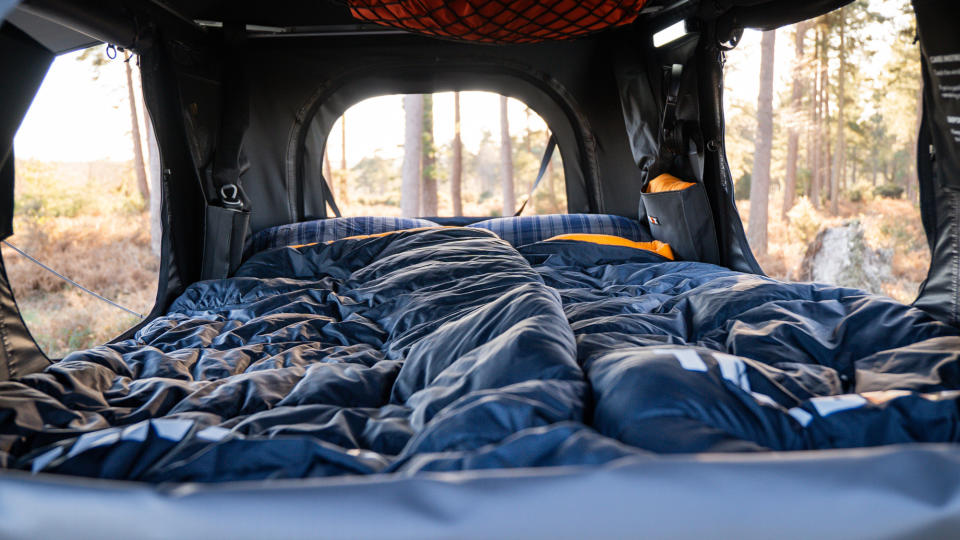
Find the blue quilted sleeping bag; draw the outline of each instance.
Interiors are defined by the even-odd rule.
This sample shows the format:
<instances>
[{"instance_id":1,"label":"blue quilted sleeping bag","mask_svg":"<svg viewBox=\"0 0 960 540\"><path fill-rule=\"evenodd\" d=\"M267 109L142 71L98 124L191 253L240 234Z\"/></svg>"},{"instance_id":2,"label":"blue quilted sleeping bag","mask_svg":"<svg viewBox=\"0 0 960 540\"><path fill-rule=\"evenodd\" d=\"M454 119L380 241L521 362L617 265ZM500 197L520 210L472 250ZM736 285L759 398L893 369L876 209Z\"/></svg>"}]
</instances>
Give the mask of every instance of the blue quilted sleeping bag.
<instances>
[{"instance_id":1,"label":"blue quilted sleeping bag","mask_svg":"<svg viewBox=\"0 0 960 540\"><path fill-rule=\"evenodd\" d=\"M783 283L702 263L673 262L645 250L573 240L545 240L514 247L485 228L430 228L260 251L248 259L233 278L192 284L163 317L153 320L131 339L74 353L39 373L0 383L0 467L152 482L243 480L607 463L627 455L817 449L932 441L959 442L960 339L956 330L910 307L860 291L811 284Z\"/></svg>"}]
</instances>

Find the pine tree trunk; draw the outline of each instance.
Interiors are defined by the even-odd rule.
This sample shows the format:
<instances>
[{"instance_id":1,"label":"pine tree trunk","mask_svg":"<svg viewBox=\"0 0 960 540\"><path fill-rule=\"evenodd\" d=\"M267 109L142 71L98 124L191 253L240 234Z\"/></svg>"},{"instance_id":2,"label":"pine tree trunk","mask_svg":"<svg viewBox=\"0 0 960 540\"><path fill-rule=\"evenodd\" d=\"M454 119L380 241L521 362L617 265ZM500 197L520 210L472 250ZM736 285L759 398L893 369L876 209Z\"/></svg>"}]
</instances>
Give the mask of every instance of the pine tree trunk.
<instances>
[{"instance_id":1,"label":"pine tree trunk","mask_svg":"<svg viewBox=\"0 0 960 540\"><path fill-rule=\"evenodd\" d=\"M851 172L849 180L848 185L852 187L857 183L857 178L859 170L859 154L858 150L855 145L852 150L853 152L851 163Z\"/></svg>"},{"instance_id":2,"label":"pine tree trunk","mask_svg":"<svg viewBox=\"0 0 960 540\"><path fill-rule=\"evenodd\" d=\"M545 179L547 183L548 191L548 198L550 202L551 213L560 213L564 212L560 208L560 203L557 196L554 174L554 169L553 160L551 159L548 163L545 173Z\"/></svg>"},{"instance_id":3,"label":"pine tree trunk","mask_svg":"<svg viewBox=\"0 0 960 540\"><path fill-rule=\"evenodd\" d=\"M423 98L423 113L422 154L421 213L425 216L438 216L438 199L436 169L436 155L433 134L434 123L433 118L433 103L432 94L425 94Z\"/></svg>"},{"instance_id":4,"label":"pine tree trunk","mask_svg":"<svg viewBox=\"0 0 960 540\"><path fill-rule=\"evenodd\" d=\"M401 215L405 217L417 217L420 213L420 167L423 127L423 96L419 94L413 94L404 96L405 122L404 157L402 168L401 197Z\"/></svg>"},{"instance_id":5,"label":"pine tree trunk","mask_svg":"<svg viewBox=\"0 0 960 540\"><path fill-rule=\"evenodd\" d=\"M846 165L845 160L846 145L845 134L845 97L846 61L846 28L845 11L841 9L839 13L840 19L839 23L840 41L839 61L840 63L838 87L837 135L834 162L831 173L830 193L831 213L838 214L839 185Z\"/></svg>"},{"instance_id":6,"label":"pine tree trunk","mask_svg":"<svg viewBox=\"0 0 960 540\"><path fill-rule=\"evenodd\" d=\"M329 152L325 151L323 157L323 174L328 183L333 183L333 171L329 156Z\"/></svg>"},{"instance_id":7,"label":"pine tree trunk","mask_svg":"<svg viewBox=\"0 0 960 540\"><path fill-rule=\"evenodd\" d=\"M460 100L460 92L454 92L454 136L452 146L451 196L454 216L463 216L462 201L462 167L463 163L462 152L461 125Z\"/></svg>"},{"instance_id":8,"label":"pine tree trunk","mask_svg":"<svg viewBox=\"0 0 960 540\"><path fill-rule=\"evenodd\" d=\"M501 161L501 175L503 198L503 216L512 216L516 210L516 199L514 189L514 173L512 153L512 145L510 134L508 115L508 101L506 96L500 96L500 117L501 139L500 155Z\"/></svg>"},{"instance_id":9,"label":"pine tree trunk","mask_svg":"<svg viewBox=\"0 0 960 540\"><path fill-rule=\"evenodd\" d=\"M149 209L150 215L151 249L155 255L159 257L161 253L162 233L161 211L162 203L162 174L158 142L148 114L144 114L144 124L147 134L147 141L149 165Z\"/></svg>"},{"instance_id":10,"label":"pine tree trunk","mask_svg":"<svg viewBox=\"0 0 960 540\"><path fill-rule=\"evenodd\" d=\"M347 182L348 178L348 172L346 146L346 130L347 116L345 112L341 118L341 153L340 172L338 176L338 195L337 199L340 207L343 209L349 204L349 198Z\"/></svg>"},{"instance_id":11,"label":"pine tree trunk","mask_svg":"<svg viewBox=\"0 0 960 540\"><path fill-rule=\"evenodd\" d=\"M761 65L757 115L758 119L754 165L751 181L750 200L750 212L748 230L748 237L750 244L756 255L765 255L767 251L767 230L772 150L774 129L773 122L773 107L774 61L776 30L763 32L761 47Z\"/></svg>"},{"instance_id":12,"label":"pine tree trunk","mask_svg":"<svg viewBox=\"0 0 960 540\"><path fill-rule=\"evenodd\" d=\"M809 188L808 192L810 201L815 208L820 208L820 180L822 136L822 89L823 83L821 71L815 70L813 76L814 95L811 100L813 115L812 122L812 145L808 150L811 162ZM812 66L818 65L825 53L823 49L823 26L820 22L817 26L815 50Z\"/></svg>"},{"instance_id":13,"label":"pine tree trunk","mask_svg":"<svg viewBox=\"0 0 960 540\"><path fill-rule=\"evenodd\" d=\"M918 140L923 118L923 87L920 85L917 92L917 101L913 141L911 145L911 163L908 169L909 172L907 182L906 197L912 202L917 202L917 196L919 185L919 180L917 168L918 156Z\"/></svg>"},{"instance_id":14,"label":"pine tree trunk","mask_svg":"<svg viewBox=\"0 0 960 540\"><path fill-rule=\"evenodd\" d=\"M820 59L821 96L820 147L818 182L818 200L815 206L820 207L822 195L825 189L829 192L829 187L831 164L831 151L830 98L829 89L830 85L829 72L829 36L825 27L823 35L822 53Z\"/></svg>"},{"instance_id":15,"label":"pine tree trunk","mask_svg":"<svg viewBox=\"0 0 960 540\"><path fill-rule=\"evenodd\" d=\"M125 64L125 70L131 119L131 136L133 140L134 153L134 167L137 180L137 186L140 193L145 204L149 204L149 189L141 139L141 134L135 98L134 84L132 77L132 68L130 67L131 55L127 52Z\"/></svg>"},{"instance_id":16,"label":"pine tree trunk","mask_svg":"<svg viewBox=\"0 0 960 540\"><path fill-rule=\"evenodd\" d=\"M153 125L147 108L143 90L142 78L138 76L143 117L143 123L147 145L147 160L146 167L148 175L149 195L149 218L151 238L151 250L157 258L161 255L162 243L162 223L161 219L162 201L162 168L158 143Z\"/></svg>"},{"instance_id":17,"label":"pine tree trunk","mask_svg":"<svg viewBox=\"0 0 960 540\"><path fill-rule=\"evenodd\" d=\"M787 220L787 214L794 204L797 180L800 130L800 118L802 114L802 100L803 94L802 71L804 48L804 40L808 27L807 23L799 23L795 29L795 64L793 68L793 78L791 116L788 138L785 181L781 216L781 220Z\"/></svg>"}]
</instances>

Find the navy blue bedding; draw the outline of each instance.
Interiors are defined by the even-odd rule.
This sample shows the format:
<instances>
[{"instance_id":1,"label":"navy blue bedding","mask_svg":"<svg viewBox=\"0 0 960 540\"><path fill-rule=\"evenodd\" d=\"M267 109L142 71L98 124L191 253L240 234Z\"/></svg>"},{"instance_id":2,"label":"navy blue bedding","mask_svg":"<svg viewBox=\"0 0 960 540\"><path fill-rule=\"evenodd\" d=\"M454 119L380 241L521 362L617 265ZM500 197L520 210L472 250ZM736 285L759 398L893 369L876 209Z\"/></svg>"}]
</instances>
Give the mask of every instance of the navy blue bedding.
<instances>
[{"instance_id":1,"label":"navy blue bedding","mask_svg":"<svg viewBox=\"0 0 960 540\"><path fill-rule=\"evenodd\" d=\"M194 283L168 310L128 340L74 353L40 373L0 383L0 465L7 468L152 482L241 480L605 463L629 455L687 452L793 450L959 440L960 338L957 331L912 308L859 291L811 284L787 284L702 263L672 262L643 250L570 241L542 242L515 248L483 229L439 228L260 252L245 263L232 279Z\"/></svg>"}]
</instances>

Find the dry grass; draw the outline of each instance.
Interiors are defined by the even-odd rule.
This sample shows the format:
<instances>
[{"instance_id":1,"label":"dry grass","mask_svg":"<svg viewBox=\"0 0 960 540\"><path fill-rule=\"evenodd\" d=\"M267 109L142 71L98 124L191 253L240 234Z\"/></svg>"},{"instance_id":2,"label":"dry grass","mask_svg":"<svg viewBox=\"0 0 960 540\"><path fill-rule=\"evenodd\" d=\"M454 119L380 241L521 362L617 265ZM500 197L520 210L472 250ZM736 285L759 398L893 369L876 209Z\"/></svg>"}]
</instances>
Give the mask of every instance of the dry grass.
<instances>
[{"instance_id":1,"label":"dry grass","mask_svg":"<svg viewBox=\"0 0 960 540\"><path fill-rule=\"evenodd\" d=\"M19 162L18 167L16 217L14 223L15 235L8 241L54 269L92 290L144 315L154 305L159 265L150 248L149 219L138 194L131 193L130 165L111 163L77 164L42 164L35 162ZM138 322L137 318L84 293L42 269L4 245L2 252L8 274L25 321L37 341L50 357L60 357L71 351L105 342Z\"/></svg>"},{"instance_id":2,"label":"dry grass","mask_svg":"<svg viewBox=\"0 0 960 540\"><path fill-rule=\"evenodd\" d=\"M796 280L808 244L822 228L835 226L850 218L858 218L864 226L866 243L874 249L889 249L893 250L892 269L893 280L883 283L884 292L889 296L904 303L911 303L916 297L920 283L925 279L930 262L930 255L923 229L919 209L908 200L866 197L860 202L841 201L838 207L838 213L834 215L824 208L816 209L806 198L802 198L789 212L787 220L780 220L782 196L774 191L770 198L768 234L768 253L758 259L765 272L772 277L785 280ZM737 201L744 224L748 223L750 208L749 201Z\"/></svg>"}]
</instances>

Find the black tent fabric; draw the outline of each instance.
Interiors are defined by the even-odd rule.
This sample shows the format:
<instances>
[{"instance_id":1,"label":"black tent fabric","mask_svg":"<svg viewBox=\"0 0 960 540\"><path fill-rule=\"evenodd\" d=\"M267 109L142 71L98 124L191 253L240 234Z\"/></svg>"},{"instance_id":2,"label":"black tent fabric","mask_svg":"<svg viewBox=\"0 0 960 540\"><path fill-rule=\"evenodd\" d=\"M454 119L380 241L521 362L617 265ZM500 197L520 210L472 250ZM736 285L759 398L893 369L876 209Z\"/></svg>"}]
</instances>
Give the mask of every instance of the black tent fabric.
<instances>
[{"instance_id":1,"label":"black tent fabric","mask_svg":"<svg viewBox=\"0 0 960 540\"><path fill-rule=\"evenodd\" d=\"M13 234L13 227L15 164L13 143L16 132L53 59L54 55L25 33L10 25L0 23L0 73L12 74L0 88L0 158L0 239L4 239ZM1 257L0 260L0 368L0 381L43 369L50 363L31 336L22 319L11 289Z\"/></svg>"},{"instance_id":2,"label":"black tent fabric","mask_svg":"<svg viewBox=\"0 0 960 540\"><path fill-rule=\"evenodd\" d=\"M924 223L932 254L931 268L915 304L945 320L960 325L960 192L960 37L953 24L960 16L960 7L954 2L938 0L914 0L918 20L919 36L923 60L924 92L924 120L918 153L922 210L924 215Z\"/></svg>"}]
</instances>

